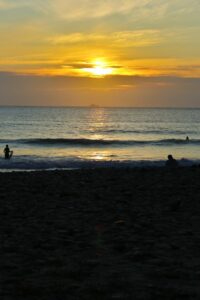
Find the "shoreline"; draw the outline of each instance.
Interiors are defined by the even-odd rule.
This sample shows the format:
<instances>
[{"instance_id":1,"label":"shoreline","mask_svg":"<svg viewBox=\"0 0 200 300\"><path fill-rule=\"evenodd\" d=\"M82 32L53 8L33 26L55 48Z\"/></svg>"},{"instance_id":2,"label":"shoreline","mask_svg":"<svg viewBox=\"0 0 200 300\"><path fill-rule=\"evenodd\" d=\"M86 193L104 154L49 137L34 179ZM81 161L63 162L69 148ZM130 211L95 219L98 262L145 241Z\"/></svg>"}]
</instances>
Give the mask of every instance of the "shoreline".
<instances>
[{"instance_id":1,"label":"shoreline","mask_svg":"<svg viewBox=\"0 0 200 300\"><path fill-rule=\"evenodd\" d=\"M1 269L3 275L0 279L3 299L35 300L40 299L50 300L61 299L119 299L199 299L200 295L199 279L200 259L199 249L200 241L200 190L199 186L200 178L200 168L196 166L172 169L164 168L137 168L120 169L114 168L73 170L61 171L44 171L0 173L0 233L3 238L1 250Z\"/></svg>"},{"instance_id":2,"label":"shoreline","mask_svg":"<svg viewBox=\"0 0 200 300\"><path fill-rule=\"evenodd\" d=\"M166 166L166 159L162 160L159 159L155 160L119 160L121 161L115 160L97 160L73 161L68 161L63 158L62 164L64 165L63 167L57 166L57 162L52 160L50 163L52 166L46 167L46 161L44 160L36 162L34 168L32 165L33 163L27 160L26 162L17 162L13 161L4 162L3 160L4 165L0 169L0 173L25 172L57 172L61 172L77 170L97 170L101 169L108 170L112 169L119 170L124 170L128 169L133 170L141 169L141 170L145 169L150 170L164 169ZM179 159L176 159L178 163L178 168L194 168L200 166L200 159L190 159L183 158Z\"/></svg>"}]
</instances>

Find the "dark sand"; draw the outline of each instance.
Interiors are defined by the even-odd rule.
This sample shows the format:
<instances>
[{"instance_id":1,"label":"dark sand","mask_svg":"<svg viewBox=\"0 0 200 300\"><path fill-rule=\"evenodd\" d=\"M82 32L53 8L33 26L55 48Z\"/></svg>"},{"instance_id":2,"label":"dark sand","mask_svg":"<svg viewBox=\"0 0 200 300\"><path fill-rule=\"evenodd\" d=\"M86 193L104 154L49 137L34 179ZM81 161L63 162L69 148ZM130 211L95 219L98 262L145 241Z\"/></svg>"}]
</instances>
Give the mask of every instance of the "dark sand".
<instances>
[{"instance_id":1,"label":"dark sand","mask_svg":"<svg viewBox=\"0 0 200 300\"><path fill-rule=\"evenodd\" d=\"M10 173L0 174L0 220L1 242L0 264L1 274L0 280L1 300L38 300L43 299L48 300L83 299L87 300L110 299L150 299L154 300L187 299L200 299L200 168L193 167L174 170L161 169L141 170L116 170L110 169L21 173Z\"/></svg>"}]
</instances>

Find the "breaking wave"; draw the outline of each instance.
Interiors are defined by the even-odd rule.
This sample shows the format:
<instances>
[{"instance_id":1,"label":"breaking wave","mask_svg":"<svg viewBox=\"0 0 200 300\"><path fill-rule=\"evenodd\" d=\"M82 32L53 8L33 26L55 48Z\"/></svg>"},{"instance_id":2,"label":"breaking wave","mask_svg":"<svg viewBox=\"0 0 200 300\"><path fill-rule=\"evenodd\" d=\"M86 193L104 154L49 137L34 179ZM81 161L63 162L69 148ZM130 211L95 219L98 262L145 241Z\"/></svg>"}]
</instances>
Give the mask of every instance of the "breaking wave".
<instances>
[{"instance_id":1,"label":"breaking wave","mask_svg":"<svg viewBox=\"0 0 200 300\"><path fill-rule=\"evenodd\" d=\"M57 157L44 157L25 155L23 156L15 156L10 160L6 160L0 157L0 171L29 170L50 170L57 169L55 170L72 169L83 169L106 168L148 168L161 167L165 166L165 160L122 160L124 161L116 160L104 160L100 161L96 160L72 158L65 157L61 158ZM182 159L178 161L180 166L187 166L198 165L200 164L200 160L192 160Z\"/></svg>"},{"instance_id":2,"label":"breaking wave","mask_svg":"<svg viewBox=\"0 0 200 300\"><path fill-rule=\"evenodd\" d=\"M163 146L184 145L188 144L195 145L200 145L200 139L193 139L189 141L187 141L184 139L171 139L149 140L115 140L97 139L75 138L74 139L68 138L45 138L39 139L41 138L38 138L34 139L29 139L7 140L0 140L0 143L5 143L14 144L12 143L23 144L41 146L48 146L50 147L57 146L107 146L111 145L122 146L152 146L150 145Z\"/></svg>"}]
</instances>

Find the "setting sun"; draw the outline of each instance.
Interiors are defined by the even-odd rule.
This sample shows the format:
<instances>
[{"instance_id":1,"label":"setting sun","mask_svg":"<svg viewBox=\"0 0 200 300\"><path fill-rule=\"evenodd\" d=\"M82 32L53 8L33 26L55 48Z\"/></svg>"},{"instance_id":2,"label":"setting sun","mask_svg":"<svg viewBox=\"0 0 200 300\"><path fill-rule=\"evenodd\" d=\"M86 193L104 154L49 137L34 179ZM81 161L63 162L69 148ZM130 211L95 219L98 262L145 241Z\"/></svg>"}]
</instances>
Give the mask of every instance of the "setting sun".
<instances>
[{"instance_id":1,"label":"setting sun","mask_svg":"<svg viewBox=\"0 0 200 300\"><path fill-rule=\"evenodd\" d=\"M109 67L106 62L98 60L99 61L95 61L90 65L92 66L88 68L84 68L83 71L88 73L92 75L92 76L99 77L100 77L114 73L113 72L113 68Z\"/></svg>"}]
</instances>

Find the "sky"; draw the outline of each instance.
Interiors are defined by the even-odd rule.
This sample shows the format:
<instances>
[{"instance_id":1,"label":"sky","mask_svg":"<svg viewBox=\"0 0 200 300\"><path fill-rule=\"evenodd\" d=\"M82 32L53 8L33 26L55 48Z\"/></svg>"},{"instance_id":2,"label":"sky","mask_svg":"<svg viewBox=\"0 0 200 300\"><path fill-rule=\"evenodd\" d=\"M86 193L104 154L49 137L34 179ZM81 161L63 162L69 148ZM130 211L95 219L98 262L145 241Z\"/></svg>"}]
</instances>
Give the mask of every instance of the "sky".
<instances>
[{"instance_id":1,"label":"sky","mask_svg":"<svg viewBox=\"0 0 200 300\"><path fill-rule=\"evenodd\" d=\"M121 106L146 107L157 106L200 107L200 0L194 0L61 0L0 0L0 105L76 105L85 105L96 104L102 106Z\"/></svg>"}]
</instances>

